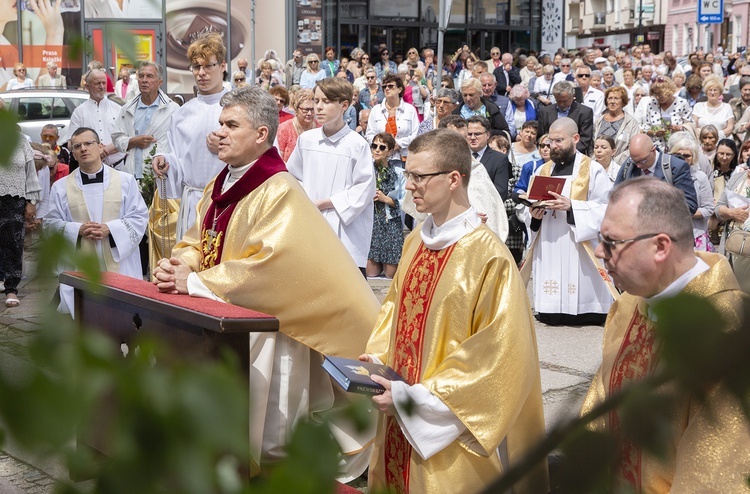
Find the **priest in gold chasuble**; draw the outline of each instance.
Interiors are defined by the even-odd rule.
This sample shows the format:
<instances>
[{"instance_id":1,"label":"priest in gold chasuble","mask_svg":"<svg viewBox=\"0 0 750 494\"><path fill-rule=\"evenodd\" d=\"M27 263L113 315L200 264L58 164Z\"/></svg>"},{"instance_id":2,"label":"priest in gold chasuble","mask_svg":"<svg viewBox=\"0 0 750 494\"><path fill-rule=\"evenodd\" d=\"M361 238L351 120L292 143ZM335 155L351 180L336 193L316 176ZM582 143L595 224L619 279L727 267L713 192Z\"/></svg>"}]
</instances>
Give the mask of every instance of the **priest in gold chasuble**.
<instances>
[{"instance_id":1,"label":"priest in gold chasuble","mask_svg":"<svg viewBox=\"0 0 750 494\"><path fill-rule=\"evenodd\" d=\"M692 221L683 195L680 190L658 179L643 177L625 182L614 189L601 227L601 241L596 251L617 286L626 292L612 305L605 327L602 364L595 376L584 403L583 414L631 383L642 380L659 366L659 350L654 331L654 321L651 306L660 300L684 293L705 298L717 307L729 323L728 329L739 329L743 296L726 258L717 254L693 251ZM673 415L674 434L668 439L666 459L656 458L623 435L620 416L615 409L591 427L613 434L617 441L619 454L617 482L628 491L649 493L695 493L699 492L748 493L746 478L750 472L750 429L737 402L717 387L708 392L708 408L687 396L678 397Z\"/></svg>"},{"instance_id":2,"label":"priest in gold chasuble","mask_svg":"<svg viewBox=\"0 0 750 494\"><path fill-rule=\"evenodd\" d=\"M480 491L518 461L526 451L545 435L538 358L534 327L525 287L511 255L501 240L483 224L476 211L469 203L466 188L470 178L471 156L467 142L457 133L440 128L419 137L410 145L405 174L417 211L430 214L420 228L407 237L401 261L361 360L381 362L393 367L406 381L388 381L373 375L388 391L372 400L381 413L369 475L370 489L388 488L399 493L470 493ZM514 488L516 493L544 493L548 492L547 464L540 464Z\"/></svg>"},{"instance_id":3,"label":"priest in gold chasuble","mask_svg":"<svg viewBox=\"0 0 750 494\"><path fill-rule=\"evenodd\" d=\"M210 298L261 311L276 316L280 322L280 333L256 333L251 336L250 418L251 472L256 473L265 465L279 461L296 421L330 409L340 403L343 394L333 387L330 378L321 367L323 354L354 358L363 351L377 314L377 300L349 254L297 181L288 172L272 144L278 123L278 111L272 96L257 87L246 87L227 93L222 100L219 158L230 165L208 184L198 207L198 221L174 248L171 259L161 259L154 273L159 290L169 293L189 293L194 296ZM360 475L367 466L369 437L355 434L343 425L332 432L343 449L341 481L348 481Z\"/></svg>"}]
</instances>

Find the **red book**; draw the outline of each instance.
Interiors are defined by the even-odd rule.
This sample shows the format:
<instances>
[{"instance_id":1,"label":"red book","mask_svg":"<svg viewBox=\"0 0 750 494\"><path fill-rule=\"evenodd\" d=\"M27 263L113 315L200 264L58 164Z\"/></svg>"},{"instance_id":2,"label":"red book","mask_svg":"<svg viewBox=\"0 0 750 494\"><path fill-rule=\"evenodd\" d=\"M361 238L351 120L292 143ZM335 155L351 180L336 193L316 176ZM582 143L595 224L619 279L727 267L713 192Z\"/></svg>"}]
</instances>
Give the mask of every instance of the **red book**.
<instances>
[{"instance_id":1,"label":"red book","mask_svg":"<svg viewBox=\"0 0 750 494\"><path fill-rule=\"evenodd\" d=\"M537 201L554 200L555 198L549 192L553 192L557 194L561 194L565 183L565 178L561 177L546 176L534 175L530 182L527 197L530 201Z\"/></svg>"}]
</instances>

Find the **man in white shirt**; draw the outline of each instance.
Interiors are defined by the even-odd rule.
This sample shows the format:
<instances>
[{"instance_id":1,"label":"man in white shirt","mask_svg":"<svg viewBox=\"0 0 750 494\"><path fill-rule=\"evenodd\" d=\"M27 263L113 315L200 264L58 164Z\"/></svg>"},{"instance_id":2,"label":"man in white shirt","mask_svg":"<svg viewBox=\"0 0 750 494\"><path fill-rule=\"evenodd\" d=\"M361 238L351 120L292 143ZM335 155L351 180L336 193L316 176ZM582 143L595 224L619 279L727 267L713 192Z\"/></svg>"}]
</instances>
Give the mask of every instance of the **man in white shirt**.
<instances>
[{"instance_id":1,"label":"man in white shirt","mask_svg":"<svg viewBox=\"0 0 750 494\"><path fill-rule=\"evenodd\" d=\"M561 60L560 67L560 72L557 72L554 76L552 85L554 86L558 82L565 80L572 82L574 82L574 76L571 71L572 62L570 58L565 58Z\"/></svg>"},{"instance_id":2,"label":"man in white shirt","mask_svg":"<svg viewBox=\"0 0 750 494\"><path fill-rule=\"evenodd\" d=\"M576 71L576 80L582 92L583 98L583 105L591 108L594 114L594 118L598 118L604 111L604 93L600 90L595 88L590 85L592 69L585 65L577 68Z\"/></svg>"},{"instance_id":3,"label":"man in white shirt","mask_svg":"<svg viewBox=\"0 0 750 494\"><path fill-rule=\"evenodd\" d=\"M93 129L97 134L102 145L101 156L104 163L110 166L115 167L122 164L126 158L126 154L118 151L112 140L111 134L114 129L114 125L121 108L118 104L106 97L107 75L102 69L91 69L85 79L90 98L80 105L73 111L67 131L67 136L72 136L79 127L87 127ZM65 137L60 141L67 141L69 137Z\"/></svg>"}]
</instances>

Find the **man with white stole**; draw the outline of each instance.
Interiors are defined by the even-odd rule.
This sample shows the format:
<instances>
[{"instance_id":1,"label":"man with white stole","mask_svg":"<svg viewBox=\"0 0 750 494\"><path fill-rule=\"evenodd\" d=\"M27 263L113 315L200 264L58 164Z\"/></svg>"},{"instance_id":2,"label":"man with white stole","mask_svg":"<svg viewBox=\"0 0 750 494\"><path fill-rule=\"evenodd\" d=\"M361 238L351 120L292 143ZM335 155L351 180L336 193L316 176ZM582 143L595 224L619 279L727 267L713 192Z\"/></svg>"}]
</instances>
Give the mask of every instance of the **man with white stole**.
<instances>
[{"instance_id":1,"label":"man with white stole","mask_svg":"<svg viewBox=\"0 0 750 494\"><path fill-rule=\"evenodd\" d=\"M295 178L288 172L273 143L278 125L278 111L275 100L266 90L248 85L226 94L221 101L219 156L228 165L208 184L198 207L198 221L175 247L171 259L161 259L153 273L159 290L166 293L183 293L226 302L271 314L280 320L279 333L252 333L250 348L250 381L251 415L250 419L251 473L255 474L283 457L283 450L297 421L338 405L344 394L321 367L324 355L354 358L363 351L378 310L377 300L349 254ZM373 436L351 433L352 425L339 423L333 432L345 454L340 481L348 481L360 475L367 466L370 451L366 446Z\"/></svg>"},{"instance_id":2,"label":"man with white stole","mask_svg":"<svg viewBox=\"0 0 750 494\"><path fill-rule=\"evenodd\" d=\"M370 489L388 489L400 493L479 492L515 464L545 435L538 356L533 321L526 291L510 252L499 238L485 226L468 200L467 187L471 172L471 155L467 142L458 133L441 128L419 136L410 145L405 174L417 211L430 214L420 228L406 238L401 262L383 304L374 331L360 360L390 365L405 381L389 381L374 374L371 379L385 387L385 393L372 399L381 412L368 479ZM547 463L540 463L513 488L516 493L548 493Z\"/></svg>"},{"instance_id":3,"label":"man with white stole","mask_svg":"<svg viewBox=\"0 0 750 494\"><path fill-rule=\"evenodd\" d=\"M180 240L196 221L196 205L201 198L206 184L222 170L224 165L218 157L218 138L215 132L218 128L218 119L221 112L220 99L227 92L223 85L223 75L227 68L226 59L226 48L223 43L221 35L212 32L201 36L188 47L187 54L189 68L194 76L197 89L197 95L173 113L167 136L169 153L156 153L152 162L154 172L157 177L167 176L168 199L180 198L180 208L176 228L176 240Z\"/></svg>"},{"instance_id":4,"label":"man with white stole","mask_svg":"<svg viewBox=\"0 0 750 494\"><path fill-rule=\"evenodd\" d=\"M536 170L535 175L566 178L561 194L550 193L556 199L547 201L544 207L523 208L518 216L525 221L532 243L525 262L532 262L534 288L534 306L539 321L549 325L568 325L603 324L616 291L599 261L595 257L596 237L606 206L611 183L602 166L576 150L579 137L575 120L565 117L555 121L550 127L551 160Z\"/></svg>"},{"instance_id":5,"label":"man with white stole","mask_svg":"<svg viewBox=\"0 0 750 494\"><path fill-rule=\"evenodd\" d=\"M726 258L717 253L695 252L691 217L682 190L653 177L640 177L626 181L614 188L602 224L596 253L623 294L612 306L605 325L602 363L593 380L583 405L582 414L586 413L630 384L640 381L652 374L660 365L659 341L655 338L653 304L682 293L706 299L722 313L722 331L747 330L741 326L744 296ZM750 469L750 426L737 400L717 385L706 388L705 403L686 392L674 396L671 387L661 388L659 392L673 395L670 435L662 442L666 454L657 457L630 440L623 433L618 409L613 410L590 425L596 430L612 434L617 442L618 462L615 481L625 491L655 493L748 493L746 478Z\"/></svg>"},{"instance_id":6,"label":"man with white stole","mask_svg":"<svg viewBox=\"0 0 750 494\"><path fill-rule=\"evenodd\" d=\"M69 138L73 154L80 166L64 179L59 180L53 184L50 194L49 207L43 226L46 234L59 233L83 252L95 252L99 259L102 270L115 272L142 280L141 258L138 246L144 234L148 220L148 212L136 181L132 175L104 166L101 159L101 152L104 146L94 130L86 127L79 127ZM74 314L73 287L61 285L59 311ZM74 269L74 266L60 266L64 269Z\"/></svg>"}]
</instances>

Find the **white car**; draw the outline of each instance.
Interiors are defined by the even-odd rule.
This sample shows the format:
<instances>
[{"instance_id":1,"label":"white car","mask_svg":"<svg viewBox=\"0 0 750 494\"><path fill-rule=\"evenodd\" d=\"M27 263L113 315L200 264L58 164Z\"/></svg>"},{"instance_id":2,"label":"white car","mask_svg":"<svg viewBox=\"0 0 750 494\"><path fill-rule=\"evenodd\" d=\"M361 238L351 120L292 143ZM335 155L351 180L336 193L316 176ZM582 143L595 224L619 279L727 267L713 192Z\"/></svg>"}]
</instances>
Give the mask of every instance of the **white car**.
<instances>
[{"instance_id":1,"label":"white car","mask_svg":"<svg viewBox=\"0 0 750 494\"><path fill-rule=\"evenodd\" d=\"M0 93L0 97L5 105L5 109L16 115L22 132L34 142L41 142L40 134L43 127L48 124L52 124L59 128L59 135L64 135L74 109L89 98L88 92L79 90L47 89L35 89L31 88L14 90ZM122 100L110 93L109 98L121 104Z\"/></svg>"}]
</instances>

